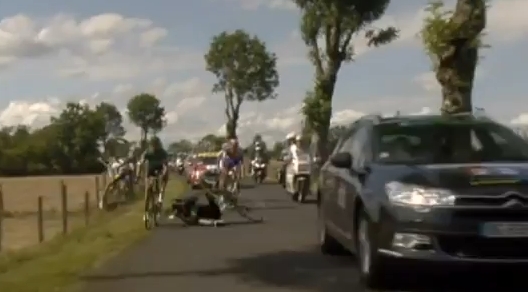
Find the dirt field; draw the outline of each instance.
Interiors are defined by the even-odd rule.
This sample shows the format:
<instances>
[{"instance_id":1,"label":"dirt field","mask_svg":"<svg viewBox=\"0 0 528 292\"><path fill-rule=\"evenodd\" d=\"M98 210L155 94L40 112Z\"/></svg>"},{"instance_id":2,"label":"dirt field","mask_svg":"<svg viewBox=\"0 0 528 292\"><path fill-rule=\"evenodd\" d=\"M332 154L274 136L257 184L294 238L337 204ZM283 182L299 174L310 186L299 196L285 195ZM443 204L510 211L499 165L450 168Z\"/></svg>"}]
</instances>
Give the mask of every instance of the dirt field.
<instances>
[{"instance_id":1,"label":"dirt field","mask_svg":"<svg viewBox=\"0 0 528 292\"><path fill-rule=\"evenodd\" d=\"M96 194L96 177L99 177L99 189L104 189L102 176L92 175L83 175L81 176L55 176L8 178L0 178L0 183L2 187L4 203L4 209L7 217L3 222L3 240L2 245L5 250L14 250L38 244L38 227L36 214L38 209L38 197L43 196L44 222L44 232L45 240L49 240L62 231L61 210L61 181L65 183L67 190L68 212L77 212L69 216L69 231L84 223L83 212L78 212L84 208L85 193L89 191L89 196L91 208L95 209L97 205Z\"/></svg>"},{"instance_id":2,"label":"dirt field","mask_svg":"<svg viewBox=\"0 0 528 292\"><path fill-rule=\"evenodd\" d=\"M67 188L68 200L68 210L73 211L84 205L84 196L85 192L89 192L92 204L96 202L96 179L97 175L84 175L80 176L53 176L33 177L11 178L0 178L4 197L4 209L9 213L32 213L37 211L37 201L39 196L43 197L44 210L49 211L61 211L61 189L60 184L63 180ZM100 188L104 187L100 177Z\"/></svg>"},{"instance_id":3,"label":"dirt field","mask_svg":"<svg viewBox=\"0 0 528 292\"><path fill-rule=\"evenodd\" d=\"M12 218L4 219L3 223L4 225L4 236L2 245L4 250L13 251L39 244L37 216L26 216L22 218ZM59 215L54 218L44 218L44 238L46 241L51 239L62 232L62 222ZM84 224L84 216L79 214L75 216L69 216L68 223L69 230L72 230Z\"/></svg>"}]
</instances>

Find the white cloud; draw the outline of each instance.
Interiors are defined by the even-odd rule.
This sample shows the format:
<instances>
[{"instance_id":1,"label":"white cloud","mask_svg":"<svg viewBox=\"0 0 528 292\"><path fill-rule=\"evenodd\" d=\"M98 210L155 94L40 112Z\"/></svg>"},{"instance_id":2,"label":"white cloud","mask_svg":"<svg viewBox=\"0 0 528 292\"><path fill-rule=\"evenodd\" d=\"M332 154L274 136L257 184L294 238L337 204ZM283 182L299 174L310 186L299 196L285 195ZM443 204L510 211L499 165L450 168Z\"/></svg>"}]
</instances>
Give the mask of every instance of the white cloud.
<instances>
[{"instance_id":1,"label":"white cloud","mask_svg":"<svg viewBox=\"0 0 528 292\"><path fill-rule=\"evenodd\" d=\"M335 112L334 112L332 116L331 123L335 125L344 125L354 121L361 117L365 115L364 113L360 112L350 109L347 109Z\"/></svg>"},{"instance_id":2,"label":"white cloud","mask_svg":"<svg viewBox=\"0 0 528 292\"><path fill-rule=\"evenodd\" d=\"M94 80L125 79L144 74L183 70L200 67L203 63L201 53L190 49L185 49L168 46L162 47L157 44L168 35L167 29L155 26L151 20L147 19L126 17L115 13L104 13L84 19L79 19L71 15L60 14L47 18L33 18L24 14L20 14L5 18L0 21L0 66L13 65L19 60L28 59L42 59L53 60L53 66L58 72L60 76L69 77L83 77Z\"/></svg>"},{"instance_id":3,"label":"white cloud","mask_svg":"<svg viewBox=\"0 0 528 292\"><path fill-rule=\"evenodd\" d=\"M511 124L519 126L524 126L528 125L528 113L523 113L518 116L510 121Z\"/></svg>"},{"instance_id":4,"label":"white cloud","mask_svg":"<svg viewBox=\"0 0 528 292\"><path fill-rule=\"evenodd\" d=\"M16 101L10 102L6 108L0 113L0 126L8 126L25 125L30 127L34 127L49 123L50 117L57 115L60 111L59 104L60 102L54 98L50 98L45 101L35 102L34 103L21 101L17 102Z\"/></svg>"},{"instance_id":5,"label":"white cloud","mask_svg":"<svg viewBox=\"0 0 528 292\"><path fill-rule=\"evenodd\" d=\"M293 10L298 9L292 0L223 0L226 2L235 4L240 5L242 9L247 10L251 10L253 11L262 8L266 8L274 10Z\"/></svg>"}]
</instances>

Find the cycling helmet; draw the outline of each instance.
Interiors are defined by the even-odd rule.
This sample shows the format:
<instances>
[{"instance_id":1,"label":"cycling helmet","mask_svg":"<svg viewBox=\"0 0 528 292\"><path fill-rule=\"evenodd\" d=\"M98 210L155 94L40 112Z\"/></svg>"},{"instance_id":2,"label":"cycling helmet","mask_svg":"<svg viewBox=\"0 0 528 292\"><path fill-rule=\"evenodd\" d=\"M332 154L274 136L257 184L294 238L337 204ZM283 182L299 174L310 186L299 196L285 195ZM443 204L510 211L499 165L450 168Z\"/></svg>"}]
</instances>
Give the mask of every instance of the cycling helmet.
<instances>
[{"instance_id":1,"label":"cycling helmet","mask_svg":"<svg viewBox=\"0 0 528 292\"><path fill-rule=\"evenodd\" d=\"M296 136L295 132L292 132L286 135L286 140L290 140L295 138Z\"/></svg>"},{"instance_id":2,"label":"cycling helmet","mask_svg":"<svg viewBox=\"0 0 528 292\"><path fill-rule=\"evenodd\" d=\"M259 142L262 140L262 136L260 134L256 134L254 138L254 141Z\"/></svg>"}]
</instances>

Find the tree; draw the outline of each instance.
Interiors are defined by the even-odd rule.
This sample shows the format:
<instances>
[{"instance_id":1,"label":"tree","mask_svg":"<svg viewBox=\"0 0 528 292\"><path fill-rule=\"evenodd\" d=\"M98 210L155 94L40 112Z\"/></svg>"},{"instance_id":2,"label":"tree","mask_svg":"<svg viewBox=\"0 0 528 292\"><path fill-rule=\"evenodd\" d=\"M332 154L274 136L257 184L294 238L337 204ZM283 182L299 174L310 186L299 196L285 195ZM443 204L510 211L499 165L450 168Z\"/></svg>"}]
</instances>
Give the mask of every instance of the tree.
<instances>
[{"instance_id":1,"label":"tree","mask_svg":"<svg viewBox=\"0 0 528 292\"><path fill-rule=\"evenodd\" d=\"M176 142L171 143L168 147L170 153L188 153L192 151L194 147L193 143L191 141L184 139Z\"/></svg>"},{"instance_id":2,"label":"tree","mask_svg":"<svg viewBox=\"0 0 528 292\"><path fill-rule=\"evenodd\" d=\"M273 157L277 159L281 158L282 152L284 148L284 142L275 142L271 151L270 156L271 157Z\"/></svg>"},{"instance_id":3,"label":"tree","mask_svg":"<svg viewBox=\"0 0 528 292\"><path fill-rule=\"evenodd\" d=\"M365 37L368 41L368 45L376 47L390 42L398 36L397 28L391 27L381 29L375 28L371 25L383 16L390 0L293 0L302 12L301 31L304 42L308 46L310 59L315 67L315 83L314 90L308 93L304 102L303 112L310 127L319 137L318 153L321 153L321 157L326 160L328 153L326 144L332 111L332 99L338 73L342 65L353 60L354 48L351 42L353 36L363 32Z\"/></svg>"},{"instance_id":4,"label":"tree","mask_svg":"<svg viewBox=\"0 0 528 292\"><path fill-rule=\"evenodd\" d=\"M436 77L442 89L442 113L447 114L453 114L467 112L472 112L473 107L471 97L476 68L479 57L479 48L489 47L483 43L483 31L486 25L487 0L458 0L454 11L445 9L443 1L435 0L429 3L427 10L429 14L425 19L423 28L420 34L425 50L433 62L433 68L436 73Z\"/></svg>"},{"instance_id":5,"label":"tree","mask_svg":"<svg viewBox=\"0 0 528 292\"><path fill-rule=\"evenodd\" d=\"M57 147L60 151L58 162L60 168L69 173L77 172L77 170L89 164L95 168L95 162L100 156L98 148L98 143L105 134L105 121L101 115L88 107L88 105L77 103L68 103L65 108L58 117L52 119L52 123L55 127L55 132L57 136Z\"/></svg>"},{"instance_id":6,"label":"tree","mask_svg":"<svg viewBox=\"0 0 528 292\"><path fill-rule=\"evenodd\" d=\"M218 151L220 150L222 145L225 141L225 138L221 137L222 136L217 136L213 134L208 134L203 137L197 144L197 148L201 151Z\"/></svg>"},{"instance_id":7,"label":"tree","mask_svg":"<svg viewBox=\"0 0 528 292\"><path fill-rule=\"evenodd\" d=\"M129 120L141 129L141 143L144 144L149 133L156 133L162 130L165 125L165 108L161 105L161 101L153 95L145 93L143 93L133 97L128 103L127 105Z\"/></svg>"},{"instance_id":8,"label":"tree","mask_svg":"<svg viewBox=\"0 0 528 292\"><path fill-rule=\"evenodd\" d=\"M105 129L104 134L100 141L104 148L105 154L116 155L114 150L117 145L117 141L124 136L126 132L122 124L123 123L123 119L121 114L115 105L105 102L101 102L96 108L96 112L101 116L105 123ZM112 145L113 149L109 149L109 142L112 138ZM114 153L107 153L112 152Z\"/></svg>"},{"instance_id":9,"label":"tree","mask_svg":"<svg viewBox=\"0 0 528 292\"><path fill-rule=\"evenodd\" d=\"M262 101L276 98L275 90L279 84L279 78L276 66L276 58L275 54L268 51L265 44L256 36L251 36L246 32L242 30L237 30L232 33L227 32L223 32L213 38L209 51L204 57L206 62L206 70L212 73L216 76L217 80L213 87L213 93L223 93L226 102L225 113L227 119L226 128L227 136L236 136L236 132L240 108L244 100L251 101Z\"/></svg>"}]
</instances>

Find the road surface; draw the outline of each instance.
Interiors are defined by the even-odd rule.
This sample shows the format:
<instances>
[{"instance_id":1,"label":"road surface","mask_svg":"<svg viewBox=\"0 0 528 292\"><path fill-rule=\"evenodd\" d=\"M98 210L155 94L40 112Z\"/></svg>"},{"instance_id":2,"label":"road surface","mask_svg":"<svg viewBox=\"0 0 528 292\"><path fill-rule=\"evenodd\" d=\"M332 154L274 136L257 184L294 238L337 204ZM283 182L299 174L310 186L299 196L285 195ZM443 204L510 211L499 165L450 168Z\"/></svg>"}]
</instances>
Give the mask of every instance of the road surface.
<instances>
[{"instance_id":1,"label":"road surface","mask_svg":"<svg viewBox=\"0 0 528 292\"><path fill-rule=\"evenodd\" d=\"M168 223L152 232L151 236L132 248L124 252L102 267L84 277L87 292L115 292L178 291L193 292L216 291L243 292L281 292L285 291L322 292L340 292L363 291L358 283L357 273L353 265L353 256L326 257L319 254L316 247L316 232L315 227L316 213L315 204L298 205L292 202L278 185L261 185L255 188L244 189L242 194L256 207L254 213L266 217L266 223L252 224L234 215L227 216L226 220L234 223L224 227L184 227L178 222ZM527 290L512 280L499 275L493 270L477 272L465 271L426 278L408 275L409 283L392 291L491 291L498 292Z\"/></svg>"}]
</instances>

